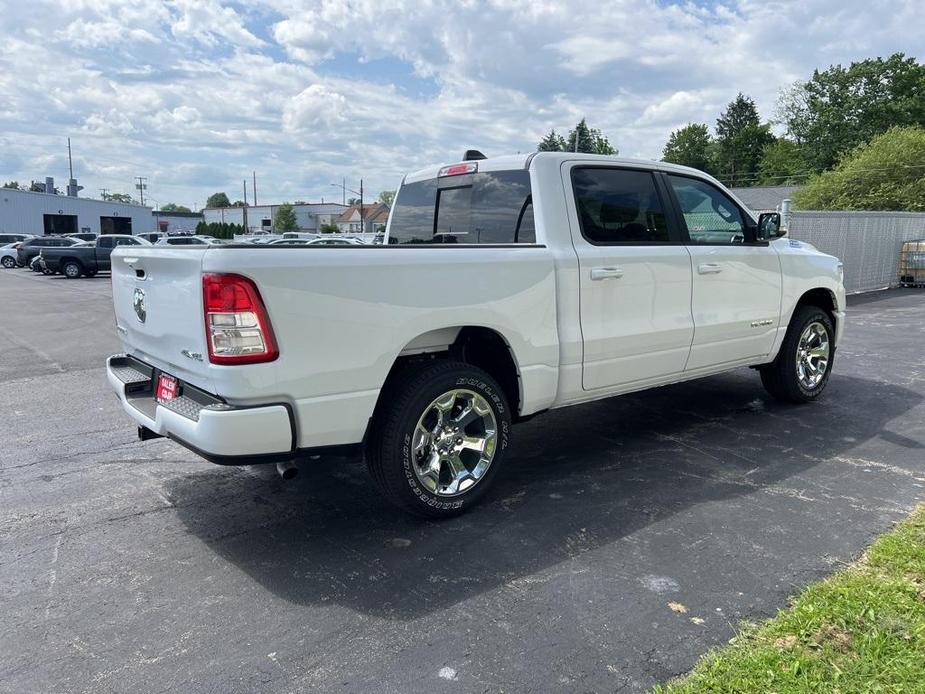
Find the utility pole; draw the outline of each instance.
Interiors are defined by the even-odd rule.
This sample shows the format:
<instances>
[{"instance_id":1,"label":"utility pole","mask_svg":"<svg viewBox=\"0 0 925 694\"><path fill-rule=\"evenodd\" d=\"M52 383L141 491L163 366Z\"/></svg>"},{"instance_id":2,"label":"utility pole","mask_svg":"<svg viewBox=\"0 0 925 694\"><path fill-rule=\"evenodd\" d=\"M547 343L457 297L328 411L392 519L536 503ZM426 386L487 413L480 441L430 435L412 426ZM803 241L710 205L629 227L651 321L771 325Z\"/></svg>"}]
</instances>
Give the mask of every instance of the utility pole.
<instances>
[{"instance_id":1,"label":"utility pole","mask_svg":"<svg viewBox=\"0 0 925 694\"><path fill-rule=\"evenodd\" d=\"M101 199L105 199L109 193L109 189L105 188L100 188L100 193Z\"/></svg>"},{"instance_id":2,"label":"utility pole","mask_svg":"<svg viewBox=\"0 0 925 694\"><path fill-rule=\"evenodd\" d=\"M363 194L363 180L361 177L360 184L360 219L361 233L365 233L364 213Z\"/></svg>"},{"instance_id":3,"label":"utility pole","mask_svg":"<svg viewBox=\"0 0 925 694\"><path fill-rule=\"evenodd\" d=\"M243 183L244 198L243 217L243 230L245 234L248 233L247 204L247 182L244 178Z\"/></svg>"},{"instance_id":4,"label":"utility pole","mask_svg":"<svg viewBox=\"0 0 925 694\"><path fill-rule=\"evenodd\" d=\"M73 180L73 168L72 161L71 142L69 137L67 138L68 148L69 172L69 178Z\"/></svg>"},{"instance_id":5,"label":"utility pole","mask_svg":"<svg viewBox=\"0 0 925 694\"><path fill-rule=\"evenodd\" d=\"M147 188L146 182L148 178L144 177L137 176L135 177L138 182L135 186L140 193L140 202L143 207L144 205L144 192Z\"/></svg>"},{"instance_id":6,"label":"utility pole","mask_svg":"<svg viewBox=\"0 0 925 694\"><path fill-rule=\"evenodd\" d=\"M255 171L252 172L253 176L253 195L254 203L255 207L258 203L257 202L257 192L256 175Z\"/></svg>"},{"instance_id":7,"label":"utility pole","mask_svg":"<svg viewBox=\"0 0 925 694\"><path fill-rule=\"evenodd\" d=\"M342 201L344 206L346 206L346 179L344 176L342 180L343 201Z\"/></svg>"}]
</instances>

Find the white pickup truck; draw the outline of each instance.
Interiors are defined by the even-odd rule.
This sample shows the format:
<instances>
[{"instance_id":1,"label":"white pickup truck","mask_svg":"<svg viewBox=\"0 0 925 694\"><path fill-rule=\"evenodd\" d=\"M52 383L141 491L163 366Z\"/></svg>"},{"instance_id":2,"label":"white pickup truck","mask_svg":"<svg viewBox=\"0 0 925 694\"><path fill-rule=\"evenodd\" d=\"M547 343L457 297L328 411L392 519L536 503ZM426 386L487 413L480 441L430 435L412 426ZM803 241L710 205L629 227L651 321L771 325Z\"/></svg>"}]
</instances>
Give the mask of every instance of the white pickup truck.
<instances>
[{"instance_id":1,"label":"white pickup truck","mask_svg":"<svg viewBox=\"0 0 925 694\"><path fill-rule=\"evenodd\" d=\"M398 192L383 246L230 245L191 248L147 247L119 248L111 258L116 323L126 353L108 359L108 379L143 438L167 436L209 460L223 464L277 463L283 474L298 460L360 444L372 477L387 498L411 512L435 518L461 512L482 497L504 461L513 423L543 411L750 366L758 369L765 388L775 398L796 403L816 399L826 386L844 325L845 303L841 262L809 245L783 237L777 213L756 218L718 182L700 171L663 163L568 153L545 153L489 158L470 151L462 162L407 174Z\"/></svg>"}]
</instances>

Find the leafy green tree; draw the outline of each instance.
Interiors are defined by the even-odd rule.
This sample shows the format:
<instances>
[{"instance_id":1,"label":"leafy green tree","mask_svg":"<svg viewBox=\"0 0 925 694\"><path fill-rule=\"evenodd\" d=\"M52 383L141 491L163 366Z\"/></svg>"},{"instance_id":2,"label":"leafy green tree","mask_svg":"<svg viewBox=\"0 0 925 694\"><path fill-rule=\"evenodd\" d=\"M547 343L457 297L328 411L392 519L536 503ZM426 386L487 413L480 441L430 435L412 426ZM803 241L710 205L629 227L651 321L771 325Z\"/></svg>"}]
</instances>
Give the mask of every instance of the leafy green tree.
<instances>
[{"instance_id":1,"label":"leafy green tree","mask_svg":"<svg viewBox=\"0 0 925 694\"><path fill-rule=\"evenodd\" d=\"M233 202L230 206L233 207L243 207L247 206L246 203L242 200L238 199Z\"/></svg>"},{"instance_id":2,"label":"leafy green tree","mask_svg":"<svg viewBox=\"0 0 925 694\"><path fill-rule=\"evenodd\" d=\"M689 124L671 133L663 151L663 161L691 167L704 171L710 172L714 171L714 143L706 124L689 123Z\"/></svg>"},{"instance_id":3,"label":"leafy green tree","mask_svg":"<svg viewBox=\"0 0 925 694\"><path fill-rule=\"evenodd\" d=\"M18 181L10 181L3 184L2 188L8 189L21 190L20 185Z\"/></svg>"},{"instance_id":4,"label":"leafy green tree","mask_svg":"<svg viewBox=\"0 0 925 694\"><path fill-rule=\"evenodd\" d=\"M396 190L387 190L385 191L381 191L379 195L379 202L391 208L396 194Z\"/></svg>"},{"instance_id":5,"label":"leafy green tree","mask_svg":"<svg viewBox=\"0 0 925 694\"><path fill-rule=\"evenodd\" d=\"M870 143L860 146L844 157L836 167L817 176L794 194L794 206L803 209L834 210L884 210L925 211L925 127L897 127L873 138Z\"/></svg>"},{"instance_id":6,"label":"leafy green tree","mask_svg":"<svg viewBox=\"0 0 925 694\"><path fill-rule=\"evenodd\" d=\"M751 98L739 93L717 120L716 128L718 149L717 154L717 174L731 185L752 185L757 177L757 169L764 148L774 140L769 124L761 124L755 103Z\"/></svg>"},{"instance_id":7,"label":"leafy green tree","mask_svg":"<svg viewBox=\"0 0 925 694\"><path fill-rule=\"evenodd\" d=\"M102 193L102 200L128 204L139 204L131 195L123 193Z\"/></svg>"},{"instance_id":8,"label":"leafy green tree","mask_svg":"<svg viewBox=\"0 0 925 694\"><path fill-rule=\"evenodd\" d=\"M566 142L565 151L607 155L613 155L618 154L618 150L611 145L607 137L602 134L600 130L589 127L584 118L570 131ZM577 138L578 146L576 151L576 139Z\"/></svg>"},{"instance_id":9,"label":"leafy green tree","mask_svg":"<svg viewBox=\"0 0 925 694\"><path fill-rule=\"evenodd\" d=\"M851 63L848 67L834 65L823 71L815 71L808 81L797 83L782 92L777 115L787 126L789 135L804 148L806 161L813 170L820 171L834 166L842 155L894 126L925 125L925 66L897 52L886 59L878 58Z\"/></svg>"},{"instance_id":10,"label":"leafy green tree","mask_svg":"<svg viewBox=\"0 0 925 694\"><path fill-rule=\"evenodd\" d=\"M333 223L324 223L320 225L319 230L322 233L337 233L338 229L337 225Z\"/></svg>"},{"instance_id":11,"label":"leafy green tree","mask_svg":"<svg viewBox=\"0 0 925 694\"><path fill-rule=\"evenodd\" d=\"M299 227L295 211L292 205L288 203L283 203L278 209L273 224L275 233L297 232Z\"/></svg>"},{"instance_id":12,"label":"leafy green tree","mask_svg":"<svg viewBox=\"0 0 925 694\"><path fill-rule=\"evenodd\" d=\"M360 198L354 197L352 197L347 199L347 204L350 205L359 205L360 203Z\"/></svg>"},{"instance_id":13,"label":"leafy green tree","mask_svg":"<svg viewBox=\"0 0 925 694\"><path fill-rule=\"evenodd\" d=\"M758 184L763 185L791 185L803 182L806 178L807 167L802 148L796 142L784 138L780 138L765 146L758 167Z\"/></svg>"},{"instance_id":14,"label":"leafy green tree","mask_svg":"<svg viewBox=\"0 0 925 694\"><path fill-rule=\"evenodd\" d=\"M537 144L537 151L566 151L566 140L553 129L551 129L549 133Z\"/></svg>"},{"instance_id":15,"label":"leafy green tree","mask_svg":"<svg viewBox=\"0 0 925 694\"><path fill-rule=\"evenodd\" d=\"M218 192L209 196L206 203L206 208L226 208L232 206L226 193L222 192Z\"/></svg>"},{"instance_id":16,"label":"leafy green tree","mask_svg":"<svg viewBox=\"0 0 925 694\"><path fill-rule=\"evenodd\" d=\"M168 203L160 207L160 211L167 212L175 212L190 213L191 209L185 206L174 203Z\"/></svg>"}]
</instances>

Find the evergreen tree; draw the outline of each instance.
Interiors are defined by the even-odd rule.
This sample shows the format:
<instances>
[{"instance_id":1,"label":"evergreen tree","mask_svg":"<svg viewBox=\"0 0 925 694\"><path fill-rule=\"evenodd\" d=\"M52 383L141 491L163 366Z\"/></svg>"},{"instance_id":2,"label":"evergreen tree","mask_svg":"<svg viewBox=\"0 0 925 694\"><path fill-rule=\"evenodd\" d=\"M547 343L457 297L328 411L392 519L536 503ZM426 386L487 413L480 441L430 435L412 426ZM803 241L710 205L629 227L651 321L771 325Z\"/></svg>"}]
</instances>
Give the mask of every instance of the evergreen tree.
<instances>
[{"instance_id":1,"label":"evergreen tree","mask_svg":"<svg viewBox=\"0 0 925 694\"><path fill-rule=\"evenodd\" d=\"M757 171L762 152L767 145L774 141L769 124L761 124L755 103L751 98L739 93L717 120L716 130L718 147L717 158L717 173L730 185L752 185L757 178Z\"/></svg>"},{"instance_id":2,"label":"evergreen tree","mask_svg":"<svg viewBox=\"0 0 925 694\"><path fill-rule=\"evenodd\" d=\"M566 151L566 140L553 129L551 129L549 133L537 144L537 151Z\"/></svg>"}]
</instances>

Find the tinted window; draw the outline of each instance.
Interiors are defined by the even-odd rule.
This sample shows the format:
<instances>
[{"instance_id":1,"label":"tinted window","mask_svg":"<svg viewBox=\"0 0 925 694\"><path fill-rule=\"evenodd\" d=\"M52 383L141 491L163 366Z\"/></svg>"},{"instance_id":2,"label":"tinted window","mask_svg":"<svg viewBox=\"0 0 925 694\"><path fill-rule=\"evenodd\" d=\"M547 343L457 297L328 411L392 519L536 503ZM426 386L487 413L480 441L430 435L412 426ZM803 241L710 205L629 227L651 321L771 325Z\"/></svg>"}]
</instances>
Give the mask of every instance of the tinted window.
<instances>
[{"instance_id":1,"label":"tinted window","mask_svg":"<svg viewBox=\"0 0 925 694\"><path fill-rule=\"evenodd\" d=\"M746 238L746 230L742 213L736 204L717 188L707 182L692 178L670 175L668 178L678 201L691 241L696 243L727 244L744 242Z\"/></svg>"},{"instance_id":2,"label":"tinted window","mask_svg":"<svg viewBox=\"0 0 925 694\"><path fill-rule=\"evenodd\" d=\"M103 236L98 239L97 246L103 248L112 248L114 245L114 239L110 237Z\"/></svg>"},{"instance_id":3,"label":"tinted window","mask_svg":"<svg viewBox=\"0 0 925 694\"><path fill-rule=\"evenodd\" d=\"M582 234L593 243L669 243L670 238L664 210L651 172L601 168L579 168L572 171L572 181Z\"/></svg>"},{"instance_id":4,"label":"tinted window","mask_svg":"<svg viewBox=\"0 0 925 694\"><path fill-rule=\"evenodd\" d=\"M391 221L390 242L400 244L421 243L488 244L535 243L532 222L532 206L525 227L522 213L530 193L529 171L510 171L478 173L450 178L432 179L403 185L400 189ZM518 233L518 223L525 229Z\"/></svg>"}]
</instances>

